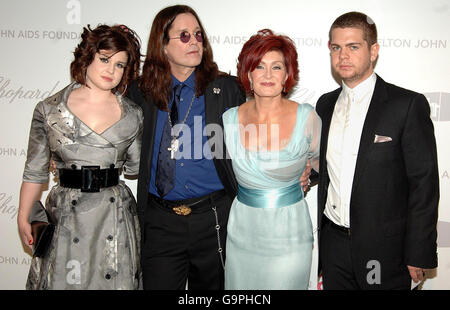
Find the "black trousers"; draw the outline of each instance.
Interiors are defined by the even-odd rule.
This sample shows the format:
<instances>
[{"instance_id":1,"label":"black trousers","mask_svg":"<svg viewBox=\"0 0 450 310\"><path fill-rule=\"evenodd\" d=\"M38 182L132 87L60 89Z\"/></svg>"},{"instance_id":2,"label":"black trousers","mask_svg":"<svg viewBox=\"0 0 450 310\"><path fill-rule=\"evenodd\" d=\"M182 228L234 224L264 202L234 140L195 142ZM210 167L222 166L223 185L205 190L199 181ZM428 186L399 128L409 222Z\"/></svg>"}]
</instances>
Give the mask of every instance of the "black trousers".
<instances>
[{"instance_id":1,"label":"black trousers","mask_svg":"<svg viewBox=\"0 0 450 310\"><path fill-rule=\"evenodd\" d=\"M216 216L212 208L216 207L218 222L220 226L219 233L223 259L225 258L226 227L230 208L232 201L228 196L223 196L212 204L211 208L201 213L192 213L187 216L177 215L171 210L152 201L148 203L144 218L143 246L141 250L141 259L143 274L143 284L145 290L184 290L187 284L189 290L220 290L224 288L224 272L218 247L218 237L216 227Z\"/></svg>"},{"instance_id":2,"label":"black trousers","mask_svg":"<svg viewBox=\"0 0 450 310\"><path fill-rule=\"evenodd\" d=\"M323 214L323 222L320 237L319 251L320 255L320 264L322 269L323 287L324 290L343 290L341 289L353 290L360 289L353 272L353 268L351 256L351 247L350 236L344 232L334 228L329 220Z\"/></svg>"},{"instance_id":3,"label":"black trousers","mask_svg":"<svg viewBox=\"0 0 450 310\"><path fill-rule=\"evenodd\" d=\"M379 289L386 289L409 290L411 286L411 280L405 266L388 280L382 282L382 285L368 284L367 278L358 278L354 271L355 267L351 257L352 250L351 237L348 233L338 229L323 214L322 226L320 234L319 251L320 262L322 273L324 290L356 290ZM386 273L382 274L382 279L384 280ZM384 273L383 264L381 268Z\"/></svg>"}]
</instances>

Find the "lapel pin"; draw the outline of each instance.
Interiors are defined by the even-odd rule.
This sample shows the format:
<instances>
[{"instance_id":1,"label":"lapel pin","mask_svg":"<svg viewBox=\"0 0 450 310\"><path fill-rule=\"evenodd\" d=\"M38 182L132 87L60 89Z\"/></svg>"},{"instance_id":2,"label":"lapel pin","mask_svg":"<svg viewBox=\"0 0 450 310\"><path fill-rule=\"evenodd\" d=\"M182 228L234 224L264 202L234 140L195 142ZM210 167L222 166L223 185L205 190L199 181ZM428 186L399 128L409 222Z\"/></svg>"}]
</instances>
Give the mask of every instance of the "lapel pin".
<instances>
[{"instance_id":1,"label":"lapel pin","mask_svg":"<svg viewBox=\"0 0 450 310\"><path fill-rule=\"evenodd\" d=\"M214 95L215 94L220 94L221 89L219 88L213 88Z\"/></svg>"}]
</instances>

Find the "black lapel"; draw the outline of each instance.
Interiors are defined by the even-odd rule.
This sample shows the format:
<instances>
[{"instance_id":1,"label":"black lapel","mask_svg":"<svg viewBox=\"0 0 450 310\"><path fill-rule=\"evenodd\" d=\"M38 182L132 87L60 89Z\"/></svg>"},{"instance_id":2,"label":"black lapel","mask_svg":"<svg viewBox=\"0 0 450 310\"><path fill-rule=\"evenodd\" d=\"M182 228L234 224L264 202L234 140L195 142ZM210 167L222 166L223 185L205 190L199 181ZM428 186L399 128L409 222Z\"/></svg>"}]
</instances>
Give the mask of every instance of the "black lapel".
<instances>
[{"instance_id":1,"label":"black lapel","mask_svg":"<svg viewBox=\"0 0 450 310\"><path fill-rule=\"evenodd\" d=\"M336 102L342 89L343 88L339 88L331 93L327 101L324 111L321 116L322 126L322 130L320 146L320 164L323 169L319 169L324 172L326 171L326 156L327 148L329 133L330 126Z\"/></svg>"},{"instance_id":2,"label":"black lapel","mask_svg":"<svg viewBox=\"0 0 450 310\"><path fill-rule=\"evenodd\" d=\"M144 143L147 145L146 149L148 150L146 158L147 158L147 163L148 170L151 168L152 157L154 149L156 128L158 109L151 98L146 104L147 114L144 120L147 124L147 134L144 135L145 139Z\"/></svg>"},{"instance_id":3,"label":"black lapel","mask_svg":"<svg viewBox=\"0 0 450 310\"><path fill-rule=\"evenodd\" d=\"M215 93L213 89L220 89L220 88L216 80L208 84L204 95L205 107L205 125L212 124L222 124L219 121L221 114L219 113L220 109L220 102L219 98L222 96L221 91Z\"/></svg>"},{"instance_id":4,"label":"black lapel","mask_svg":"<svg viewBox=\"0 0 450 310\"><path fill-rule=\"evenodd\" d=\"M352 191L352 197L354 193L359 181L364 173L367 162L367 157L373 144L376 127L381 119L382 112L385 110L385 105L387 102L387 94L385 82L378 75L374 91L368 110L363 127L358 153L353 182Z\"/></svg>"},{"instance_id":5,"label":"black lapel","mask_svg":"<svg viewBox=\"0 0 450 310\"><path fill-rule=\"evenodd\" d=\"M326 155L329 133L330 126L334 109L338 98L342 88L339 88L329 94L325 100L323 108L321 103L319 116L321 117L322 125L321 133L320 152L320 157L319 178L318 201L318 222L320 225L322 216L326 201L328 184L329 184L329 179L327 169Z\"/></svg>"}]
</instances>

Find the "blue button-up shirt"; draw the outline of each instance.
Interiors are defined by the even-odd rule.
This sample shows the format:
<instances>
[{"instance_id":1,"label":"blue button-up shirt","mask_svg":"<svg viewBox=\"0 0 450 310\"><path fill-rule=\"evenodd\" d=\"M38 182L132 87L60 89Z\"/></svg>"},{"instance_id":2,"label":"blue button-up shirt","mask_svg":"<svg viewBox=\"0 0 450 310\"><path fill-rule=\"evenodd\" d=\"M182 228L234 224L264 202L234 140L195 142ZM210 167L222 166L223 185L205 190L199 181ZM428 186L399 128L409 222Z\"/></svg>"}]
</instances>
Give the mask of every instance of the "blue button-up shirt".
<instances>
[{"instance_id":1,"label":"blue button-up shirt","mask_svg":"<svg viewBox=\"0 0 450 310\"><path fill-rule=\"evenodd\" d=\"M174 188L163 198L169 200L179 200L203 196L224 188L219 178L213 162L207 136L203 134L206 125L205 118L205 101L203 95L194 99L191 109L185 123L184 130L181 131L179 136L180 144L179 151L176 155L175 180ZM163 130L167 117L167 112L158 110L155 137L155 142L150 173L151 173L149 192L154 195L159 196L156 187L155 182L159 149ZM183 83L186 86L182 88L178 110L178 120L180 124L185 117L192 99L195 93L195 72ZM173 83L173 87L182 83L172 76ZM172 98L169 98L169 110L172 103Z\"/></svg>"}]
</instances>

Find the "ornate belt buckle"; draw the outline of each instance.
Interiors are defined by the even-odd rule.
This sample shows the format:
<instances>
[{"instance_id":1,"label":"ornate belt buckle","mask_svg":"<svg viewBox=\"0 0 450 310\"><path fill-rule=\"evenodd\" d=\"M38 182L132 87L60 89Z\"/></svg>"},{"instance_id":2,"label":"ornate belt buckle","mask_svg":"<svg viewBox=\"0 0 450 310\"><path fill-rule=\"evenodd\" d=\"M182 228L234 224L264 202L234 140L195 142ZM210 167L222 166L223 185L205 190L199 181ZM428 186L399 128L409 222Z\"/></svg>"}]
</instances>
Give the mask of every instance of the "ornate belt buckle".
<instances>
[{"instance_id":1,"label":"ornate belt buckle","mask_svg":"<svg viewBox=\"0 0 450 310\"><path fill-rule=\"evenodd\" d=\"M191 209L191 208L186 205L182 205L180 206L174 207L172 208L174 212L178 215L186 216L190 214L192 210Z\"/></svg>"}]
</instances>

